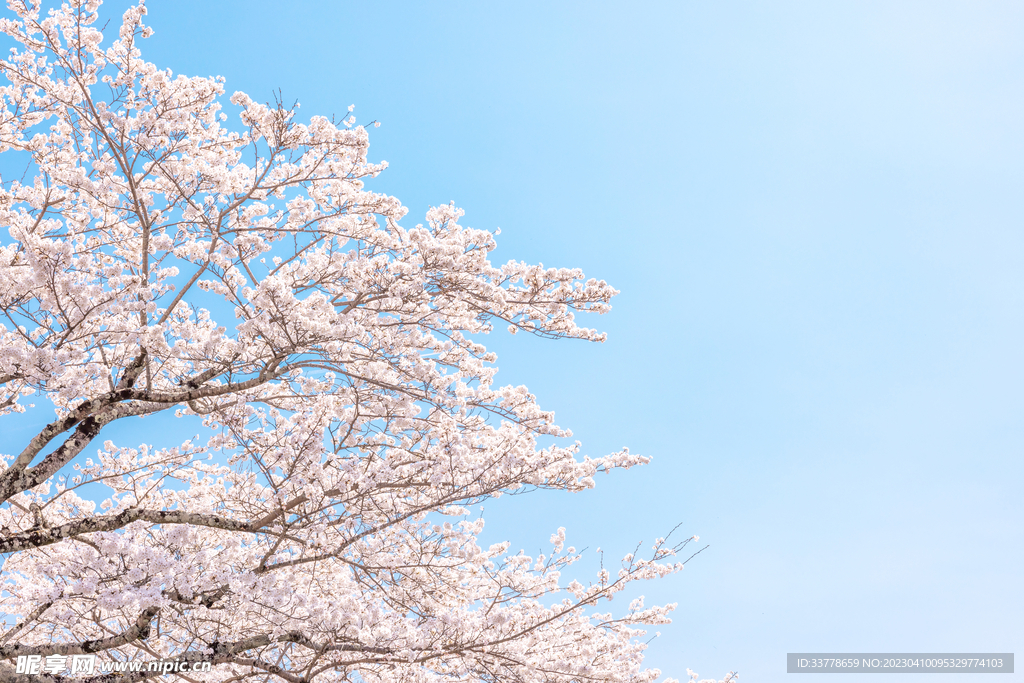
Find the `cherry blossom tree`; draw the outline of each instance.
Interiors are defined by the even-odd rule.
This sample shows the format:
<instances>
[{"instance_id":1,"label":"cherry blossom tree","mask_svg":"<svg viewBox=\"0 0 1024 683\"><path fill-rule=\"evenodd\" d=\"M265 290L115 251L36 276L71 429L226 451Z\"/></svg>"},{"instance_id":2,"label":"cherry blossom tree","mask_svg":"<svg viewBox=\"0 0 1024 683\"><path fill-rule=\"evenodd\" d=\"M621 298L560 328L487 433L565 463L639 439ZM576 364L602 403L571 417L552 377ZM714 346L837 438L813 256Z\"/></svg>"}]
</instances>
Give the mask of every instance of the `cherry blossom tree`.
<instances>
[{"instance_id":1,"label":"cherry blossom tree","mask_svg":"<svg viewBox=\"0 0 1024 683\"><path fill-rule=\"evenodd\" d=\"M239 92L224 101L224 79L177 76L141 59L139 44L149 33L142 3L125 12L117 37L107 45L98 26L99 0L74 0L48 11L36 0L11 0L0 29L18 46L1 62L0 147L7 167L28 165L24 177L4 177L0 191L0 414L17 421L35 401L57 415L23 443L6 436L0 474L0 613L0 682L65 680L60 673L17 673L17 657L96 653L107 660L169 659L213 662L209 672L174 674L187 681L281 680L384 683L476 680L557 683L654 681L661 672L643 667L643 625L666 623L672 606L645 607L639 598L616 616L601 606L632 583L677 572L681 546L662 539L585 584L560 577L581 556L558 530L549 553L531 557L477 544L484 524L468 508L488 498L540 489L579 491L593 487L595 474L647 462L626 450L595 459L583 457L524 386L497 386L495 358L478 340L496 326L543 337L601 341L604 335L576 324L575 312L605 313L616 290L575 270L488 261L497 233L463 227L455 206L434 207L412 228L399 201L364 186L386 166L368 161L368 133L350 114L340 121L315 116L301 124L295 107L259 103ZM201 436L160 435L168 444L121 445L109 437L111 426L165 413ZM157 674L145 671L76 677L86 681L140 680Z\"/></svg>"}]
</instances>

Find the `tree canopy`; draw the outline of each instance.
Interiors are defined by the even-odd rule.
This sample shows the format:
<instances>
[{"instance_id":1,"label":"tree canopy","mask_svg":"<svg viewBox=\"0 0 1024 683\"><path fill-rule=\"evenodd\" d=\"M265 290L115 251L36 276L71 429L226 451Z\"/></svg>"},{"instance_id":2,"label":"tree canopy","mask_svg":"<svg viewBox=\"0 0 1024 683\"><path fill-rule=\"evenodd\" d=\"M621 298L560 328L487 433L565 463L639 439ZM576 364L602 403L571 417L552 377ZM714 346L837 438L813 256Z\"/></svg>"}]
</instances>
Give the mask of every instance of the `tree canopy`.
<instances>
[{"instance_id":1,"label":"tree canopy","mask_svg":"<svg viewBox=\"0 0 1024 683\"><path fill-rule=\"evenodd\" d=\"M408 226L402 203L363 184L385 168L368 160L368 133L354 118L298 120L297 107L226 94L223 79L175 75L141 59L145 5L129 8L111 43L98 30L99 1L74 0L46 12L37 1L13 0L0 28L17 46L1 64L0 152L29 168L20 180L4 177L0 194L0 414L18 420L35 399L57 416L22 444L5 437L0 476L1 611L13 616L0 630L0 682L64 680L59 670L31 676L14 668L17 658L95 653L106 660L166 659L213 662L210 672L174 674L185 680L389 681L650 682L661 673L643 666L642 625L665 623L672 606L645 607L641 598L617 616L598 607L632 582L678 571L677 545L660 538L647 555L631 555L587 584L561 581L560 572L581 557L559 530L548 553L531 557L477 544L484 523L467 508L490 497L538 489L583 490L594 486L594 474L647 462L626 450L597 458L584 457L525 387L495 384L496 358L478 339L496 326L543 337L602 341L604 335L576 324L576 312L606 313L615 289L576 270L489 261L496 233L464 227L453 204L430 209L421 225ZM203 435L167 445L119 445L104 435L110 425L164 412L204 425ZM78 677L74 680L140 680L157 674L145 671Z\"/></svg>"}]
</instances>

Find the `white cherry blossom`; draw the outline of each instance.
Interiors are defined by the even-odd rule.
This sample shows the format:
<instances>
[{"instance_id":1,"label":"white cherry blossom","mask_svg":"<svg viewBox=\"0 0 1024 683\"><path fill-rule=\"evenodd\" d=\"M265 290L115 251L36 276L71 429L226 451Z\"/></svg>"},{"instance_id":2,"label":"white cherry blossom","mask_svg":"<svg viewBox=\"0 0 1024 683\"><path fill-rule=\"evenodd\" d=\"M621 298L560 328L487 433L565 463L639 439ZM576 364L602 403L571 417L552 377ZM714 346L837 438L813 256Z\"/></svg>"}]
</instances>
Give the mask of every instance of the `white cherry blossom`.
<instances>
[{"instance_id":1,"label":"white cherry blossom","mask_svg":"<svg viewBox=\"0 0 1024 683\"><path fill-rule=\"evenodd\" d=\"M0 29L19 46L0 62L0 152L30 166L24 178L4 177L0 191L0 410L8 421L42 398L57 407L53 421L22 443L6 437L0 475L0 611L10 616L0 630L0 682L62 681L62 674L19 675L11 662L20 655L67 656L92 652L110 658L213 661L211 671L176 675L190 681L278 680L384 683L480 680L537 683L600 681L648 683L661 673L643 666L643 625L667 623L672 606L648 607L636 599L622 615L605 611L604 602L634 582L677 572L679 547L659 538L650 557L631 556L586 584L561 576L580 557L559 528L549 555L510 554L507 544L479 546L483 520L469 516L469 507L493 496L536 489L584 490L593 486L595 474L648 461L628 451L586 458L525 387L496 384L496 357L479 342L494 327L546 337L601 341L605 335L576 323L577 312L607 312L614 288L577 270L489 260L496 233L464 227L455 205L435 207L416 225L396 198L367 189L386 164L368 161L368 135L348 108L344 119L298 118L296 107L260 103L241 92L226 97L223 79L179 76L143 60L139 41L150 34L142 2L127 11L109 43L100 32L99 0L73 0L48 11L36 0L11 0ZM174 445L118 444L108 426L162 412L206 425L201 436L162 434ZM141 680L151 672L75 677L82 681Z\"/></svg>"}]
</instances>

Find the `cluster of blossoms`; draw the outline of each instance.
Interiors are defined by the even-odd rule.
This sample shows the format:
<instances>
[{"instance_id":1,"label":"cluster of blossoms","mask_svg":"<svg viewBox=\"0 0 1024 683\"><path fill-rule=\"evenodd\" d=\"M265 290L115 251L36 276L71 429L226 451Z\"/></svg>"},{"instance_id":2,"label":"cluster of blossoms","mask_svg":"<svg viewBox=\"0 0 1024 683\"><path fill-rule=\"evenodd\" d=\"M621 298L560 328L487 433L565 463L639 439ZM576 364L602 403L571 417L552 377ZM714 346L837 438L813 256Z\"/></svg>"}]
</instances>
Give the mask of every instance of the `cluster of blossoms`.
<instances>
[{"instance_id":1,"label":"cluster of blossoms","mask_svg":"<svg viewBox=\"0 0 1024 683\"><path fill-rule=\"evenodd\" d=\"M75 0L44 13L38 0L12 0L0 30L19 45L0 65L0 153L30 167L32 182L4 179L0 194L0 416L24 412L31 396L51 402L58 415L0 463L0 610L14 618L0 625L0 683L62 679L47 673L28 678L11 665L15 659L97 653L115 659L157 658L214 663L209 671L179 675L188 681L230 681L252 677L297 683L317 680L380 683L487 680L530 683L651 682L661 673L643 667L640 625L666 623L670 607L644 607L641 599L620 616L601 612L598 605L633 582L679 571L675 547L660 539L647 559L628 556L614 576L605 570L590 585L560 582L560 572L580 557L558 532L550 556L509 555L507 545L478 546L483 521L466 519L467 506L506 493L542 488L576 491L592 487L594 474L646 462L625 450L602 458L578 458L578 445L541 446L568 436L524 387L495 385L495 356L474 340L496 325L549 338L604 339L575 321L576 312L605 312L616 290L577 271L514 262L492 266L493 233L463 227L455 206L434 207L415 228L400 224L406 212L396 199L364 188L385 166L367 161L368 132L353 119L296 121L295 107L259 104L240 92L229 97L239 130L226 128L223 79L178 77L141 59L138 42L150 33L142 3L126 11L116 40L106 46L97 28L98 0ZM109 439L109 425L163 412L204 425L202 436L164 446L124 447ZM142 671L95 678L129 681L155 675Z\"/></svg>"}]
</instances>

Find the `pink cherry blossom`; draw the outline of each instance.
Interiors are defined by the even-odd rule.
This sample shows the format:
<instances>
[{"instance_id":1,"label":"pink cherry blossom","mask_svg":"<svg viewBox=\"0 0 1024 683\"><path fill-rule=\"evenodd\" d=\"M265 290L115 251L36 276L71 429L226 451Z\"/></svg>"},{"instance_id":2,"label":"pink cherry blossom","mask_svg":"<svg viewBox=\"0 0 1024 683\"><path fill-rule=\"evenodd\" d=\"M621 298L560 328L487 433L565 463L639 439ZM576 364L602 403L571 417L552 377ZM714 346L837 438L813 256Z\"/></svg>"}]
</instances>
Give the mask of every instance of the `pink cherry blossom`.
<instances>
[{"instance_id":1,"label":"pink cherry blossom","mask_svg":"<svg viewBox=\"0 0 1024 683\"><path fill-rule=\"evenodd\" d=\"M648 462L629 450L586 459L525 386L497 385L495 358L478 340L495 327L544 337L602 341L605 335L576 323L577 312L606 313L615 289L574 269L489 261L496 233L465 227L455 205L434 207L415 225L398 199L366 188L387 164L368 161L368 134L349 111L341 122L318 116L299 121L296 108L226 93L223 79L177 76L143 60L138 43L149 34L142 2L126 11L110 43L100 33L99 0L71 0L47 12L34 0L11 0L0 29L19 46L0 62L0 151L31 163L25 179L3 178L0 193L0 415L24 412L30 396L45 396L56 408L56 418L3 459L0 469L0 551L4 556L0 611L12 616L0 630L0 682L59 680L61 676L17 674L10 661L21 655L64 656L93 652L108 657L214 662L210 671L180 676L186 680L362 681L380 683L480 680L536 682L606 681L648 683L661 673L643 666L643 624L665 624L674 605L645 607L641 598L615 617L602 604L632 583L678 572L677 547L659 538L650 557L630 556L589 583L562 582L561 573L580 558L559 528L550 555L509 554L508 544L479 546L483 519L469 519L469 506L500 494L535 489L583 490L594 486L594 474ZM167 447L118 444L108 426L161 412L203 422L206 431ZM157 674L118 674L125 682Z\"/></svg>"}]
</instances>

